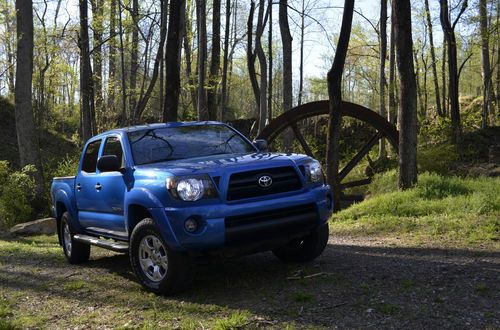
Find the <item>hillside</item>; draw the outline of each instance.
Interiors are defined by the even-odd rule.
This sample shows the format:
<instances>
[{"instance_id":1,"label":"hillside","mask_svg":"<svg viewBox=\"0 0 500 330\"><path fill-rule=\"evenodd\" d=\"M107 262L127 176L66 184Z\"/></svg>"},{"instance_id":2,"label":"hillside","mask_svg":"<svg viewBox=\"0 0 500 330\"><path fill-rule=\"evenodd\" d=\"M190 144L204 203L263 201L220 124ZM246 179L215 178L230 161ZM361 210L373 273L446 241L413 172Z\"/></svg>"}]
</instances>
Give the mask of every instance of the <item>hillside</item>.
<instances>
[{"instance_id":1,"label":"hillside","mask_svg":"<svg viewBox=\"0 0 500 330\"><path fill-rule=\"evenodd\" d=\"M6 160L15 168L19 168L19 161L15 120L14 108L13 104L3 97L0 97L0 156L0 160ZM44 128L40 132L39 136L40 140L40 147L43 163L51 165L58 162L58 160L68 156L72 156L79 153L79 147L68 137L58 133L51 129ZM55 121L56 127L61 124Z\"/></svg>"}]
</instances>

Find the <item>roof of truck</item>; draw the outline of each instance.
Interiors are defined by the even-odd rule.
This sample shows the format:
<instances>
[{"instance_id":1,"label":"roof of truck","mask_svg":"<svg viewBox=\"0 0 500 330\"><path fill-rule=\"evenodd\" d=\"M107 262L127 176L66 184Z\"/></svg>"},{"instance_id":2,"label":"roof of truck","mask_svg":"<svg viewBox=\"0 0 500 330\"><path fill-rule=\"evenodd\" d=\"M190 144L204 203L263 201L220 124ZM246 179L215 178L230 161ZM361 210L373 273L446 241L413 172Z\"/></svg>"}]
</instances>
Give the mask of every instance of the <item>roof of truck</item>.
<instances>
[{"instance_id":1,"label":"roof of truck","mask_svg":"<svg viewBox=\"0 0 500 330\"><path fill-rule=\"evenodd\" d=\"M193 121L189 122L175 122L159 123L145 124L120 128L113 129L99 134L94 137L99 137L107 135L113 133L126 133L138 131L148 129L155 129L169 127L191 126L196 125L205 125L209 124L214 125L224 125L223 123L215 121Z\"/></svg>"}]
</instances>

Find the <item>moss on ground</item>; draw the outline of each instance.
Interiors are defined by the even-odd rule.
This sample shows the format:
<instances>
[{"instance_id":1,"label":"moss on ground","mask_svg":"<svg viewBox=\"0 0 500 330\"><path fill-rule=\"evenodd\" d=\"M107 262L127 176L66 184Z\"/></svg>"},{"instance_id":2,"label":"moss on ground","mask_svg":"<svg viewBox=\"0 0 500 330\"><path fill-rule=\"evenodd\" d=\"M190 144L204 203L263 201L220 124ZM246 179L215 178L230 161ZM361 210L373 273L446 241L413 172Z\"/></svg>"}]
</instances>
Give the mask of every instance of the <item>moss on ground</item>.
<instances>
[{"instance_id":1,"label":"moss on ground","mask_svg":"<svg viewBox=\"0 0 500 330\"><path fill-rule=\"evenodd\" d=\"M380 235L400 235L413 236L430 241L438 242L443 239L459 245L480 244L486 243L495 244L499 243L500 215L500 178L471 178L447 177L436 174L426 173L419 176L419 182L416 187L405 191L397 191L396 186L397 175L395 171L390 171L375 178L369 189L371 198L333 215L331 222L331 230L337 234L361 236Z\"/></svg>"}]
</instances>

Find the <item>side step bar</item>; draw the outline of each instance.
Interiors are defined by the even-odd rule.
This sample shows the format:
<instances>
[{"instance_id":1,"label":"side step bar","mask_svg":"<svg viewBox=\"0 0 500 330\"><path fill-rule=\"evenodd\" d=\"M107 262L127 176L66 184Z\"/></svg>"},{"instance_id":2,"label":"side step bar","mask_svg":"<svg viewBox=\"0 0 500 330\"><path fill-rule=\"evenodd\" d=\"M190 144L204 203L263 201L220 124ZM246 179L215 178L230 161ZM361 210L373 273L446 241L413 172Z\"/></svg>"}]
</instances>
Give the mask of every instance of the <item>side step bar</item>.
<instances>
[{"instance_id":1,"label":"side step bar","mask_svg":"<svg viewBox=\"0 0 500 330\"><path fill-rule=\"evenodd\" d=\"M128 252L128 244L123 243L109 240L101 239L91 236L78 234L73 236L73 237L76 241L81 242L87 244L94 245L103 248L108 249L113 251L125 253Z\"/></svg>"}]
</instances>

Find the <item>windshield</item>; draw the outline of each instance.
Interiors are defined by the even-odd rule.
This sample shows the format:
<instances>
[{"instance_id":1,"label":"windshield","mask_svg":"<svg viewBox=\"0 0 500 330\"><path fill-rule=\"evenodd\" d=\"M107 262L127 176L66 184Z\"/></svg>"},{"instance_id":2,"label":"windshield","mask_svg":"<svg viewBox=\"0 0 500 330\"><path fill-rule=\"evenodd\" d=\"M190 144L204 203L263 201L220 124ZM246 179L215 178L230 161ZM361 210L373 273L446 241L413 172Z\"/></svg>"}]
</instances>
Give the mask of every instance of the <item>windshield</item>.
<instances>
[{"instance_id":1,"label":"windshield","mask_svg":"<svg viewBox=\"0 0 500 330\"><path fill-rule=\"evenodd\" d=\"M128 133L128 135L135 164L139 165L172 160L207 156L221 154L237 154L255 152L255 148L252 145L233 130L223 125L194 125L190 126L184 126L142 130Z\"/></svg>"}]
</instances>

